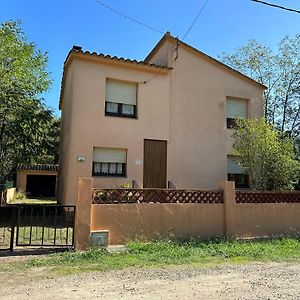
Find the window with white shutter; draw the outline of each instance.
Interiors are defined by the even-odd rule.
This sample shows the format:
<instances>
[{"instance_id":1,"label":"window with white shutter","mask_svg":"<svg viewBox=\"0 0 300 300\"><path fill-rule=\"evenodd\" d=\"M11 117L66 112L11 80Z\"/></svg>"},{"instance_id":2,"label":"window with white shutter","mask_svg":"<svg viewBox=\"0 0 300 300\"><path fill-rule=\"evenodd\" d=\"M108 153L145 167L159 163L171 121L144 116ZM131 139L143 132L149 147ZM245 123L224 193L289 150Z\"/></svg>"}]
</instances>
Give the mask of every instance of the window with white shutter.
<instances>
[{"instance_id":1,"label":"window with white shutter","mask_svg":"<svg viewBox=\"0 0 300 300\"><path fill-rule=\"evenodd\" d=\"M249 177L245 172L242 167L238 164L238 158L233 156L227 156L227 176L229 181L235 181L235 186L238 188L249 188Z\"/></svg>"},{"instance_id":2,"label":"window with white shutter","mask_svg":"<svg viewBox=\"0 0 300 300\"><path fill-rule=\"evenodd\" d=\"M227 111L227 128L233 128L234 126L235 119L240 118L247 118L248 114L248 101L244 99L228 98L227 99L226 105Z\"/></svg>"},{"instance_id":3,"label":"window with white shutter","mask_svg":"<svg viewBox=\"0 0 300 300\"><path fill-rule=\"evenodd\" d=\"M126 166L127 152L125 149L105 148L93 148L93 168L92 172L93 176L111 176L126 177Z\"/></svg>"},{"instance_id":4,"label":"window with white shutter","mask_svg":"<svg viewBox=\"0 0 300 300\"><path fill-rule=\"evenodd\" d=\"M106 87L105 110L105 115L122 117L135 118L137 117L137 85L136 83L120 81L111 79L106 79Z\"/></svg>"}]
</instances>

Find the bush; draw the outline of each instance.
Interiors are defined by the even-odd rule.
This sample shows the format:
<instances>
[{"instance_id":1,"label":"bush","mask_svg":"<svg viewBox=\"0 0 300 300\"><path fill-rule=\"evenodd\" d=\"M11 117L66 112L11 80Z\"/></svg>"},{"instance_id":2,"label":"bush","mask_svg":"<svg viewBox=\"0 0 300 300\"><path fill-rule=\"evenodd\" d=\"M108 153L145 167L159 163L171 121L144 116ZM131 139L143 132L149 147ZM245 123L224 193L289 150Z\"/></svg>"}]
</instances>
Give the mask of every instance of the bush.
<instances>
[{"instance_id":1,"label":"bush","mask_svg":"<svg viewBox=\"0 0 300 300\"><path fill-rule=\"evenodd\" d=\"M249 175L250 179L251 187L260 190L289 190L294 189L294 185L298 181L300 165L296 158L292 141L287 137L282 136L282 134L265 121L265 119L260 120L254 119L237 119L236 126L233 135L235 139L234 148L234 153L238 158L238 162Z\"/></svg>"}]
</instances>

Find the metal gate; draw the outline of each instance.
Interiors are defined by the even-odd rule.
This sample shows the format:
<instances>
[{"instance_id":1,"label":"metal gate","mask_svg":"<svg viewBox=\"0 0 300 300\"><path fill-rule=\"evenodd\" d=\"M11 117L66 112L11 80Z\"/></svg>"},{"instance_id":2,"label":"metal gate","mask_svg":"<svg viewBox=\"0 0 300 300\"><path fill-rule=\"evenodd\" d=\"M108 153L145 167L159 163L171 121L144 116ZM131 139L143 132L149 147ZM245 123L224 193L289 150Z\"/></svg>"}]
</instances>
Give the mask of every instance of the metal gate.
<instances>
[{"instance_id":1,"label":"metal gate","mask_svg":"<svg viewBox=\"0 0 300 300\"><path fill-rule=\"evenodd\" d=\"M15 221L15 208L10 206L0 206L0 250L13 250L14 236L14 231L15 225L14 227Z\"/></svg>"},{"instance_id":2,"label":"metal gate","mask_svg":"<svg viewBox=\"0 0 300 300\"><path fill-rule=\"evenodd\" d=\"M28 246L35 247L72 247L74 244L74 233L75 211L75 206L49 205L16 205L12 206L9 205L0 207L0 249L8 249L13 250L14 242L15 239L15 246L20 246L24 247Z\"/></svg>"}]
</instances>

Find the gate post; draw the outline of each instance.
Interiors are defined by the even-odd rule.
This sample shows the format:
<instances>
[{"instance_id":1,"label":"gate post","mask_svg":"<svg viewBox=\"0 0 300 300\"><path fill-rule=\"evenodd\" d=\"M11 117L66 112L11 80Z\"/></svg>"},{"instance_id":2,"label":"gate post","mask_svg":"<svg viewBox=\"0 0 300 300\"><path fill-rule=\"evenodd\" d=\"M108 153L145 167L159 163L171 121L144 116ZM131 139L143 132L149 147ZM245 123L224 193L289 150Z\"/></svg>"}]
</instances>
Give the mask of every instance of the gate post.
<instances>
[{"instance_id":1,"label":"gate post","mask_svg":"<svg viewBox=\"0 0 300 300\"><path fill-rule=\"evenodd\" d=\"M223 181L219 183L219 187L222 191L223 190L225 217L225 231L224 229L226 238L234 238L235 236L235 223L236 215L235 204L236 206L235 197L235 182L231 181Z\"/></svg>"},{"instance_id":2,"label":"gate post","mask_svg":"<svg viewBox=\"0 0 300 300\"><path fill-rule=\"evenodd\" d=\"M76 206L75 220L75 224L74 233L75 231L74 240L74 244L75 250L87 250L90 246L90 241L91 219L92 192L93 182L92 178L78 178L78 196Z\"/></svg>"},{"instance_id":3,"label":"gate post","mask_svg":"<svg viewBox=\"0 0 300 300\"><path fill-rule=\"evenodd\" d=\"M11 219L12 217L11 224L11 228L10 245L10 252L13 252L14 247L15 233L15 228L16 224L18 226L17 222L17 218L18 208L16 207L12 207L11 210Z\"/></svg>"}]
</instances>

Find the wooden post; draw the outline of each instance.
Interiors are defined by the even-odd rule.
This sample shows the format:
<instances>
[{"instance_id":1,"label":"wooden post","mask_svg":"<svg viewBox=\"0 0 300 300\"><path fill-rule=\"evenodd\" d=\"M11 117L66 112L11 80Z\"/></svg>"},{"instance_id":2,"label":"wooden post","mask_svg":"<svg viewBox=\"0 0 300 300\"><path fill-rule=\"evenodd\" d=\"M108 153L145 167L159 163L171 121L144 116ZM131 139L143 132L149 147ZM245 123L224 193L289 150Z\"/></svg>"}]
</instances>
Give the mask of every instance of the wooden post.
<instances>
[{"instance_id":1,"label":"wooden post","mask_svg":"<svg viewBox=\"0 0 300 300\"><path fill-rule=\"evenodd\" d=\"M78 196L76 206L75 225L74 232L75 230L74 242L75 250L87 250L90 246L91 217L92 194L93 182L92 178L78 178Z\"/></svg>"},{"instance_id":2,"label":"wooden post","mask_svg":"<svg viewBox=\"0 0 300 300\"><path fill-rule=\"evenodd\" d=\"M219 183L219 188L223 190L224 198L224 207L225 219L224 230L226 238L227 238L231 239L235 237L235 212L236 214L235 207L236 203L235 200L235 182L231 181L223 181Z\"/></svg>"}]
</instances>

